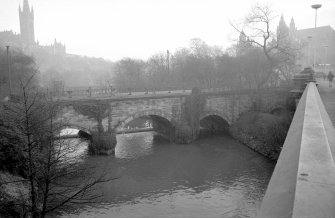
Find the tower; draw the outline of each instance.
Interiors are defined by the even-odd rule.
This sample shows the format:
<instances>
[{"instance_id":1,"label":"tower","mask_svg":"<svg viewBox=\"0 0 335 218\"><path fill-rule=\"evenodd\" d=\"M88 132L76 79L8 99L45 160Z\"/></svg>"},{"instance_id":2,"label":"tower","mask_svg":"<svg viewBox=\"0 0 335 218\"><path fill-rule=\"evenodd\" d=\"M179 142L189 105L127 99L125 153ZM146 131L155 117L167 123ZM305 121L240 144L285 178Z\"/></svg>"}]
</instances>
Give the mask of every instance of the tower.
<instances>
[{"instance_id":1,"label":"tower","mask_svg":"<svg viewBox=\"0 0 335 218\"><path fill-rule=\"evenodd\" d=\"M281 41L286 39L289 35L289 28L286 24L283 16L283 14L280 19L279 26L278 24L277 31L277 41Z\"/></svg>"},{"instance_id":2,"label":"tower","mask_svg":"<svg viewBox=\"0 0 335 218\"><path fill-rule=\"evenodd\" d=\"M295 23L293 18L291 18L290 27L290 37L293 39L297 38L296 37L297 27L296 29Z\"/></svg>"},{"instance_id":3,"label":"tower","mask_svg":"<svg viewBox=\"0 0 335 218\"><path fill-rule=\"evenodd\" d=\"M239 56L244 54L251 46L250 42L249 44L248 42L248 38L244 32L245 31L241 31L239 37L239 41L237 45L236 51L236 55Z\"/></svg>"},{"instance_id":4,"label":"tower","mask_svg":"<svg viewBox=\"0 0 335 218\"><path fill-rule=\"evenodd\" d=\"M247 38L243 30L240 34L239 39L239 44L242 44L247 42Z\"/></svg>"},{"instance_id":5,"label":"tower","mask_svg":"<svg viewBox=\"0 0 335 218\"><path fill-rule=\"evenodd\" d=\"M22 43L24 47L30 46L35 44L34 25L34 11L32 6L30 10L28 0L24 0L22 9L21 11L21 6L19 6L19 12L20 28Z\"/></svg>"}]
</instances>

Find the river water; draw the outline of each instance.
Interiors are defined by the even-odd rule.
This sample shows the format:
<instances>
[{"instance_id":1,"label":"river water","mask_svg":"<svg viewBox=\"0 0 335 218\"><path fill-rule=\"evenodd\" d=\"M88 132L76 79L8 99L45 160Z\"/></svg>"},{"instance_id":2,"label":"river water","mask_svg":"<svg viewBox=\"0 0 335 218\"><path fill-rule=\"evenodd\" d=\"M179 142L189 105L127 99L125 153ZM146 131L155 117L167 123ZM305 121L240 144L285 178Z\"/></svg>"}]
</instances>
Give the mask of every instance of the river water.
<instances>
[{"instance_id":1,"label":"river water","mask_svg":"<svg viewBox=\"0 0 335 218\"><path fill-rule=\"evenodd\" d=\"M266 188L272 173L275 163L265 158L237 142L229 136L214 136L202 138L191 144L185 145L170 144L152 132L117 135L118 142L115 156L87 156L83 159L88 164L96 165L108 170L116 179L99 186L102 198L99 203L88 205L82 205L76 209L63 213L60 217L94 217L139 218L145 217L160 218L171 217L175 218L182 217L198 218L209 217L254 217L259 209L261 200L265 193ZM84 153L87 145L85 141L79 150Z\"/></svg>"}]
</instances>

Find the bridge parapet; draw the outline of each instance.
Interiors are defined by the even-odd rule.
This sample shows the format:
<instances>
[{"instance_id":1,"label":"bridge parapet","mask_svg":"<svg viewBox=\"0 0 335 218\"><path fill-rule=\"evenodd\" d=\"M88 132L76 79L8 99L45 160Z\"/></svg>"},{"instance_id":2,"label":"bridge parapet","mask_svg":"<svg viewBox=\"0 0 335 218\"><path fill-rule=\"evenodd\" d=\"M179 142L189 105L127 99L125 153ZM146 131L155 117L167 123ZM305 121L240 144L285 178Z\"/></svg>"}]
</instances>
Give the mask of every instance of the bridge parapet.
<instances>
[{"instance_id":1,"label":"bridge parapet","mask_svg":"<svg viewBox=\"0 0 335 218\"><path fill-rule=\"evenodd\" d=\"M258 215L259 218L304 217L335 217L335 209L334 205L335 199L335 166L334 162L335 148L335 131L323 104L315 84L310 82L305 90L299 103L282 150L261 205Z\"/></svg>"}]
</instances>

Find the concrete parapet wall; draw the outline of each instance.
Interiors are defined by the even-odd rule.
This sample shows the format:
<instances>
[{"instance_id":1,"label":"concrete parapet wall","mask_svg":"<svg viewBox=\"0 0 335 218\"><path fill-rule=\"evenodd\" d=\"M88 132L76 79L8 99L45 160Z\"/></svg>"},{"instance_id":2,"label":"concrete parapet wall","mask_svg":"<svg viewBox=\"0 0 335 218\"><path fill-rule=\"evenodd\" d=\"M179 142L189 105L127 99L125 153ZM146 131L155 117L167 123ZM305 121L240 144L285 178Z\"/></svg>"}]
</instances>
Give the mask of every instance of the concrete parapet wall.
<instances>
[{"instance_id":1,"label":"concrete parapet wall","mask_svg":"<svg viewBox=\"0 0 335 218\"><path fill-rule=\"evenodd\" d=\"M281 153L262 202L258 217L263 218L272 218L293 217L297 218L304 217L335 217L335 166L334 162L335 140L335 131L327 114L317 89L314 83L310 83L306 88L303 95L300 100L287 136Z\"/></svg>"}]
</instances>

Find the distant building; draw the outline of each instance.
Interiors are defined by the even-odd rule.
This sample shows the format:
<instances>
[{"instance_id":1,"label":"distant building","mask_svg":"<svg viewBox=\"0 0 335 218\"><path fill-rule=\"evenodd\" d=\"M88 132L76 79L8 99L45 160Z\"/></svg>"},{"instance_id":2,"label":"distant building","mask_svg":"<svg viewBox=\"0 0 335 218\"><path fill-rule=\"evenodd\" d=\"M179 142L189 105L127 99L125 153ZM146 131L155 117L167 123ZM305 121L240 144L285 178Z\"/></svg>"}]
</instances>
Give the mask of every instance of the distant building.
<instances>
[{"instance_id":1,"label":"distant building","mask_svg":"<svg viewBox=\"0 0 335 218\"><path fill-rule=\"evenodd\" d=\"M15 47L20 49L29 54L39 54L44 53L63 56L66 55L66 49L65 45L59 42L55 39L53 44L47 45L40 45L38 41L36 43L35 39L34 18L34 10L32 6L30 8L28 0L24 0L22 8L20 4L19 9L20 33L20 34L15 33L12 31L6 31L0 32L0 46L3 47L6 45L10 45L11 47Z\"/></svg>"},{"instance_id":2,"label":"distant building","mask_svg":"<svg viewBox=\"0 0 335 218\"><path fill-rule=\"evenodd\" d=\"M111 72L113 63L100 58L91 58L67 53L65 45L55 39L51 44L45 45L41 45L38 40L36 40L34 25L34 10L27 0L23 0L23 5L18 6L20 26L20 33L16 33L10 30L0 32L0 49L5 49L5 46L9 45L11 47L10 51L17 50L22 51L28 55L32 55L34 57L36 65L41 73L40 78L41 86L47 87L52 94L58 94L63 92L65 87L75 87L97 85L98 81L100 86L100 78L104 78L106 72Z\"/></svg>"},{"instance_id":3,"label":"distant building","mask_svg":"<svg viewBox=\"0 0 335 218\"><path fill-rule=\"evenodd\" d=\"M301 62L306 66L314 66L316 71L326 71L335 69L335 30L330 26L323 26L319 27L299 30L297 32L297 38L305 42L306 46L303 48L304 60Z\"/></svg>"},{"instance_id":4,"label":"distant building","mask_svg":"<svg viewBox=\"0 0 335 218\"><path fill-rule=\"evenodd\" d=\"M239 40L237 44L236 51L236 55L239 56L246 54L249 49L252 48L252 44L249 42L247 37L245 33L243 32L245 31L241 31L239 36Z\"/></svg>"},{"instance_id":5,"label":"distant building","mask_svg":"<svg viewBox=\"0 0 335 218\"><path fill-rule=\"evenodd\" d=\"M282 15L280 19L279 24L277 28L277 40L280 41L278 40L283 40L289 37L290 35L290 30L288 26L286 25L283 15Z\"/></svg>"},{"instance_id":6,"label":"distant building","mask_svg":"<svg viewBox=\"0 0 335 218\"><path fill-rule=\"evenodd\" d=\"M296 28L294 20L295 19L291 18L289 29L289 37L293 39L296 39L297 37L297 26Z\"/></svg>"},{"instance_id":7,"label":"distant building","mask_svg":"<svg viewBox=\"0 0 335 218\"><path fill-rule=\"evenodd\" d=\"M292 17L289 28L286 24L282 15L279 24L277 28L277 38L281 39L289 36L289 40L294 41L302 46L300 59L298 63L302 68L306 67L313 66L316 71L327 71L335 69L335 30L330 26L323 26L314 28L302 29L298 30L294 23L294 19Z\"/></svg>"},{"instance_id":8,"label":"distant building","mask_svg":"<svg viewBox=\"0 0 335 218\"><path fill-rule=\"evenodd\" d=\"M19 14L20 28L22 45L25 46L31 46L35 44L34 24L34 11L32 6L30 10L28 0L24 0L23 5L23 10L21 10L21 6L19 6Z\"/></svg>"}]
</instances>

